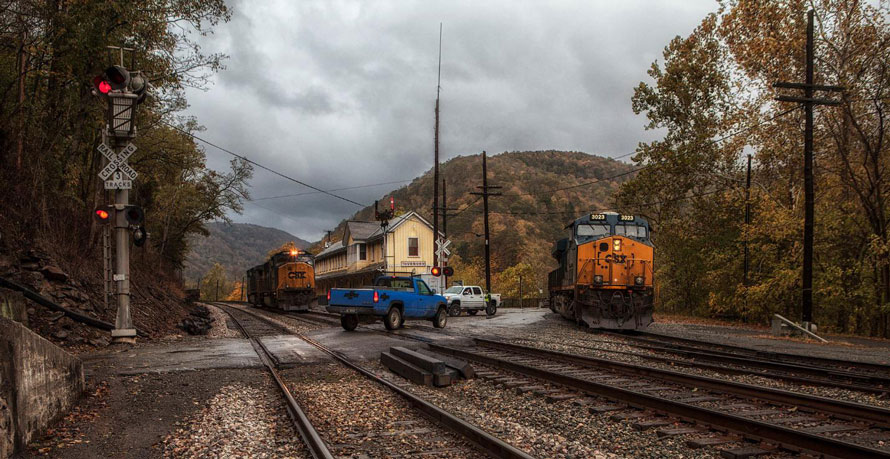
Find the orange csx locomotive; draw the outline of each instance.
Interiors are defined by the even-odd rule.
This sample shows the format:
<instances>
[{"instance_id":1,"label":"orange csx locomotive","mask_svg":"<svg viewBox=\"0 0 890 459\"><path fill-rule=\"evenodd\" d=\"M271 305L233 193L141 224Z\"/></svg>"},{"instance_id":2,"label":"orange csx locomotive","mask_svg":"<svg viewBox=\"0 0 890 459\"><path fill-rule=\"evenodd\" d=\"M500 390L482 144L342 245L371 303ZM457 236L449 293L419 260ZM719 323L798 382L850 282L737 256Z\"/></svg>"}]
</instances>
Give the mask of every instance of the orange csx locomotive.
<instances>
[{"instance_id":1,"label":"orange csx locomotive","mask_svg":"<svg viewBox=\"0 0 890 459\"><path fill-rule=\"evenodd\" d=\"M548 281L550 308L567 318L594 328L630 330L645 328L652 322L653 302L654 247L650 238L649 222L640 217L609 212L602 212L580 217L565 227L569 236L556 242L552 255L559 263L559 268L549 273Z\"/></svg>"},{"instance_id":2,"label":"orange csx locomotive","mask_svg":"<svg viewBox=\"0 0 890 459\"><path fill-rule=\"evenodd\" d=\"M282 251L271 256L267 262L247 270L247 301L255 306L266 306L287 311L308 311L311 303L315 298L314 289L315 285L313 257L307 253L296 250Z\"/></svg>"}]
</instances>

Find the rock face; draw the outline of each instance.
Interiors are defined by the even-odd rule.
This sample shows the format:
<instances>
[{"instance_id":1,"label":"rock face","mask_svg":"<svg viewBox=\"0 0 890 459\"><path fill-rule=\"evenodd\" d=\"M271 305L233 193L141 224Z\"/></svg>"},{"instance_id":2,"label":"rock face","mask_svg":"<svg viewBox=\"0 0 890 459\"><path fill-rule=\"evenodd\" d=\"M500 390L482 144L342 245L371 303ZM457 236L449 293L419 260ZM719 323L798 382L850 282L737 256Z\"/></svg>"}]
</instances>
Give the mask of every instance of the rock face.
<instances>
[{"instance_id":1,"label":"rock face","mask_svg":"<svg viewBox=\"0 0 890 459\"><path fill-rule=\"evenodd\" d=\"M40 271L44 276L48 280L58 282L64 282L68 280L68 275L59 268L53 265L48 265L43 267Z\"/></svg>"}]
</instances>

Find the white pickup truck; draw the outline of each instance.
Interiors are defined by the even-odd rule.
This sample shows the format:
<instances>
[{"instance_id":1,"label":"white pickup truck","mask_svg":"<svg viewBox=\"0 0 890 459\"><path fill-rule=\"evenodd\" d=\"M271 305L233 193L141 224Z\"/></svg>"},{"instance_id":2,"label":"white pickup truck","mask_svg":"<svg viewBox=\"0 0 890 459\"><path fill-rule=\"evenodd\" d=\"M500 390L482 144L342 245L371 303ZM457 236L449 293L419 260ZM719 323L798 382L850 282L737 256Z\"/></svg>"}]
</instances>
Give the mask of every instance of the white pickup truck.
<instances>
[{"instance_id":1,"label":"white pickup truck","mask_svg":"<svg viewBox=\"0 0 890 459\"><path fill-rule=\"evenodd\" d=\"M478 286L454 285L446 290L443 294L447 300L447 311L450 316L459 316L463 310L471 315L475 315L481 310L485 310L487 315L494 315L501 300L500 294L490 294L490 304L486 310L486 307L484 290Z\"/></svg>"}]
</instances>

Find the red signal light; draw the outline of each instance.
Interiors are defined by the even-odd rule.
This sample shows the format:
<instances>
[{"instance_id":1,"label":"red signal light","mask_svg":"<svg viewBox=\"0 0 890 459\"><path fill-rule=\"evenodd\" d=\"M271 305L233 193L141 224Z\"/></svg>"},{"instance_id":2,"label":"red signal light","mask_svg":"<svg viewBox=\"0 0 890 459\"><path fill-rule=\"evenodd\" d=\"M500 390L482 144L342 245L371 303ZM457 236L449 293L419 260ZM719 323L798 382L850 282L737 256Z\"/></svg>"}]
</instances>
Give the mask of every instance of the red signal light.
<instances>
[{"instance_id":1,"label":"red signal light","mask_svg":"<svg viewBox=\"0 0 890 459\"><path fill-rule=\"evenodd\" d=\"M431 273L432 275L437 277L441 275L441 269L438 267L432 267L431 269Z\"/></svg>"},{"instance_id":2,"label":"red signal light","mask_svg":"<svg viewBox=\"0 0 890 459\"><path fill-rule=\"evenodd\" d=\"M97 75L99 76L94 77L93 82L95 88L102 94L108 94L112 88L110 84L102 75Z\"/></svg>"},{"instance_id":3,"label":"red signal light","mask_svg":"<svg viewBox=\"0 0 890 459\"><path fill-rule=\"evenodd\" d=\"M373 301L374 303L378 303L379 301L379 295L378 291L375 290L373 293Z\"/></svg>"},{"instance_id":4,"label":"red signal light","mask_svg":"<svg viewBox=\"0 0 890 459\"><path fill-rule=\"evenodd\" d=\"M101 220L107 220L109 217L109 213L105 210L101 209L97 209L96 212L97 217Z\"/></svg>"},{"instance_id":5,"label":"red signal light","mask_svg":"<svg viewBox=\"0 0 890 459\"><path fill-rule=\"evenodd\" d=\"M390 201L391 206L391 210L394 211L394 197L391 196L390 200L391 202Z\"/></svg>"}]
</instances>

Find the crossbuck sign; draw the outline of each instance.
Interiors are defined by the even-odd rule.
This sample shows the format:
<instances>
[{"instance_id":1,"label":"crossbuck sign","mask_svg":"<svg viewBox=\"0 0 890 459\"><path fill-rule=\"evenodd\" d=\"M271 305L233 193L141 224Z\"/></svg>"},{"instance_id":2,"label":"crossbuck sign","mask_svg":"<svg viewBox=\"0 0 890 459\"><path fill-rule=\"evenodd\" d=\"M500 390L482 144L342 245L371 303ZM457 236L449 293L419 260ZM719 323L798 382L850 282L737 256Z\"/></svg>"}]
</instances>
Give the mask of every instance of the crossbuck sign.
<instances>
[{"instance_id":1,"label":"crossbuck sign","mask_svg":"<svg viewBox=\"0 0 890 459\"><path fill-rule=\"evenodd\" d=\"M104 182L104 189L132 189L132 181L138 176L137 172L128 165L126 161L137 149L135 145L131 143L126 146L120 153L115 153L112 148L103 143L98 146L98 149L109 162L98 175Z\"/></svg>"},{"instance_id":2,"label":"crossbuck sign","mask_svg":"<svg viewBox=\"0 0 890 459\"><path fill-rule=\"evenodd\" d=\"M444 241L437 239L436 242L437 249L436 252L437 255L440 260L448 257L451 253L447 247L452 243L449 239Z\"/></svg>"}]
</instances>

